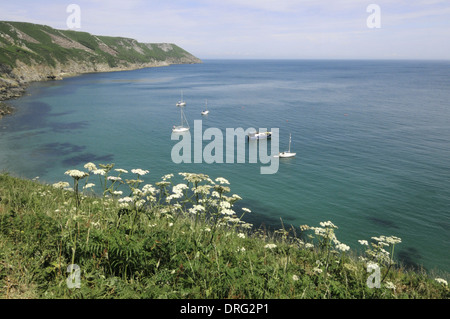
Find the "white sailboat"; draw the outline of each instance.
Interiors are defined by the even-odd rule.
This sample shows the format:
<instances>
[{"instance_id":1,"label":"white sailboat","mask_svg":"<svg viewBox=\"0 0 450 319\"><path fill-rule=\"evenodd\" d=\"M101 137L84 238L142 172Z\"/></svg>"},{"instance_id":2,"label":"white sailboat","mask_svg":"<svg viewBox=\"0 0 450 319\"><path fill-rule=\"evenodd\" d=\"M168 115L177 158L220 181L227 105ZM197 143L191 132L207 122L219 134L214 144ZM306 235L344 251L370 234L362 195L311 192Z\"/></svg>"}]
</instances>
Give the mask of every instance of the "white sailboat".
<instances>
[{"instance_id":1,"label":"white sailboat","mask_svg":"<svg viewBox=\"0 0 450 319\"><path fill-rule=\"evenodd\" d=\"M182 98L176 105L180 108L180 116L181 124L178 126L173 126L173 127L172 131L175 133L181 133L189 131L190 128L188 122L184 113L183 109L186 104L183 100Z\"/></svg>"},{"instance_id":2,"label":"white sailboat","mask_svg":"<svg viewBox=\"0 0 450 319\"><path fill-rule=\"evenodd\" d=\"M290 133L289 144L289 150L284 152L280 152L279 155L280 158L286 158L293 157L297 154L296 153L292 153L290 149L291 147L291 135Z\"/></svg>"},{"instance_id":3,"label":"white sailboat","mask_svg":"<svg viewBox=\"0 0 450 319\"><path fill-rule=\"evenodd\" d=\"M248 133L248 139L251 140L269 139L271 139L271 135L272 133L267 131L265 132L257 132L256 131Z\"/></svg>"},{"instance_id":4,"label":"white sailboat","mask_svg":"<svg viewBox=\"0 0 450 319\"><path fill-rule=\"evenodd\" d=\"M205 110L204 110L200 113L203 115L207 115L209 112L209 110L207 110L207 99L205 105Z\"/></svg>"},{"instance_id":5,"label":"white sailboat","mask_svg":"<svg viewBox=\"0 0 450 319\"><path fill-rule=\"evenodd\" d=\"M183 99L183 93L181 90L181 100L177 102L179 103L175 104L177 105L175 106L182 107L186 105L186 103Z\"/></svg>"}]
</instances>

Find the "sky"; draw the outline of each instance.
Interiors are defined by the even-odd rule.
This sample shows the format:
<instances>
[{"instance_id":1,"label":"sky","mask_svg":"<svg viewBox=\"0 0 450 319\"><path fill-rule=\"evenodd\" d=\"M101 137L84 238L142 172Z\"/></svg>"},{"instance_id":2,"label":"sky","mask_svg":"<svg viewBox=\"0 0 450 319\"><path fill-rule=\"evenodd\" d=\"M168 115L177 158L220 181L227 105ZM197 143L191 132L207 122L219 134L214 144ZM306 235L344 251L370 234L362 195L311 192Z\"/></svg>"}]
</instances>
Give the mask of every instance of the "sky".
<instances>
[{"instance_id":1,"label":"sky","mask_svg":"<svg viewBox=\"0 0 450 319\"><path fill-rule=\"evenodd\" d=\"M269 0L71 0L66 1L0 0L0 20L29 22L48 25L57 29L73 29L97 35L122 36L136 39L140 42L157 43L162 42L175 43L201 59L417 59L450 60L450 0ZM67 10L72 3L79 7L79 16L75 11Z\"/></svg>"}]
</instances>

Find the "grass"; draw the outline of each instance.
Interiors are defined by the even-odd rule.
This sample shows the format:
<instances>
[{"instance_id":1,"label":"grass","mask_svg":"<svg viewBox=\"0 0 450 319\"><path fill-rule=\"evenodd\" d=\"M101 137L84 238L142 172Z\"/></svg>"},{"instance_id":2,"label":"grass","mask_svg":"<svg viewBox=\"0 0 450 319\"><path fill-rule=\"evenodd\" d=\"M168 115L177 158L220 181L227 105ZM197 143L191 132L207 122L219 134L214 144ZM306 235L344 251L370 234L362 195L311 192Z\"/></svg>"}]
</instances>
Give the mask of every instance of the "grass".
<instances>
[{"instance_id":1,"label":"grass","mask_svg":"<svg viewBox=\"0 0 450 319\"><path fill-rule=\"evenodd\" d=\"M48 26L29 23L0 21L0 63L15 67L18 60L28 65L35 63L39 64L43 63L54 67L58 61L63 64L71 60L81 62L88 61L92 63L108 63L111 68L123 65L141 63L149 63L155 61L163 61L169 59L180 59L194 57L176 45L171 44L172 50L164 51L154 43L151 50L147 45L128 38L118 37L95 36L85 32L69 30L57 30ZM90 52L73 47L65 48L53 42L50 35L65 39L66 41L71 40L88 48ZM109 47L110 51L106 52L101 49L101 44ZM33 39L25 38L15 30L17 30Z\"/></svg>"},{"instance_id":2,"label":"grass","mask_svg":"<svg viewBox=\"0 0 450 319\"><path fill-rule=\"evenodd\" d=\"M246 224L244 214L252 214L248 208L237 209L235 204L241 197L232 194L227 180L222 178L212 179L207 175L183 173L177 176L167 175L152 184L144 184L144 177L152 176L147 171L114 169L114 164L96 166L90 162L84 171L72 170L66 172L73 183L61 182L50 186L0 173L0 294L2 298L33 298L37 299L76 298L102 299L106 298L223 299L227 298L252 299L313 299L326 298L355 299L449 299L449 290L446 282L431 277L424 272L405 270L394 262L394 247L402 241L395 237L378 237L367 243L367 254L359 257L336 239L336 226L330 222L321 223L320 227L284 227L272 232ZM369 278L375 274L367 270L370 262L377 264L380 271L379 288L370 288ZM78 270L74 272L70 265L77 265ZM98 189L95 194L92 186Z\"/></svg>"}]
</instances>

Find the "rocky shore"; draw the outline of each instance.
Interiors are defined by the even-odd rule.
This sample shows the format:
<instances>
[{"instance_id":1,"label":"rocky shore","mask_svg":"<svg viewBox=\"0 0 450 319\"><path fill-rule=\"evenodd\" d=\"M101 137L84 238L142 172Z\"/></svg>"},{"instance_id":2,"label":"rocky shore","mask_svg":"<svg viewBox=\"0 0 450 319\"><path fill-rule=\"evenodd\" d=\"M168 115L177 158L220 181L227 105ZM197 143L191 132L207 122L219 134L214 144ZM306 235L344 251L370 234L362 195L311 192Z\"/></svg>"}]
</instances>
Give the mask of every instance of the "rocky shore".
<instances>
[{"instance_id":1,"label":"rocky shore","mask_svg":"<svg viewBox=\"0 0 450 319\"><path fill-rule=\"evenodd\" d=\"M4 116L12 114L14 110L14 108L2 102L0 102L0 119Z\"/></svg>"}]
</instances>

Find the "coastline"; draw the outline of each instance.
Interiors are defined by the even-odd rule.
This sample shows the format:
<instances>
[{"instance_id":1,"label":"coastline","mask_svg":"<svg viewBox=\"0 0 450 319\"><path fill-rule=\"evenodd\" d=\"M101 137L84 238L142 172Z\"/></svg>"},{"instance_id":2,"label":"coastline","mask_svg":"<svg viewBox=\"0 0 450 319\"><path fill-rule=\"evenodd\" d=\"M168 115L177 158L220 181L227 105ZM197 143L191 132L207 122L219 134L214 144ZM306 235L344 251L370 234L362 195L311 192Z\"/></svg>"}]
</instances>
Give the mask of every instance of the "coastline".
<instances>
[{"instance_id":1,"label":"coastline","mask_svg":"<svg viewBox=\"0 0 450 319\"><path fill-rule=\"evenodd\" d=\"M115 67L111 67L105 64L93 64L89 65L76 63L63 65L52 67L40 65L35 65L29 66L22 64L18 67L13 69L8 66L0 64L0 119L5 116L12 115L16 109L7 103L6 101L22 97L25 94L29 84L34 82L51 81L61 80L65 78L79 76L84 74L129 71L147 68L164 67L176 64L193 64L202 63L200 59L197 61L157 61L146 63L123 65Z\"/></svg>"},{"instance_id":2,"label":"coastline","mask_svg":"<svg viewBox=\"0 0 450 319\"><path fill-rule=\"evenodd\" d=\"M111 72L133 70L152 67L168 66L174 64L194 64L203 63L200 59L174 44L170 43L141 43L131 38L101 36L93 35L86 32L78 32L67 30L57 30L45 25L34 24L25 22L0 21L0 102L18 98L24 95L30 83L44 81L59 80L88 73ZM0 103L0 117L11 114L14 110L9 104Z\"/></svg>"}]
</instances>

